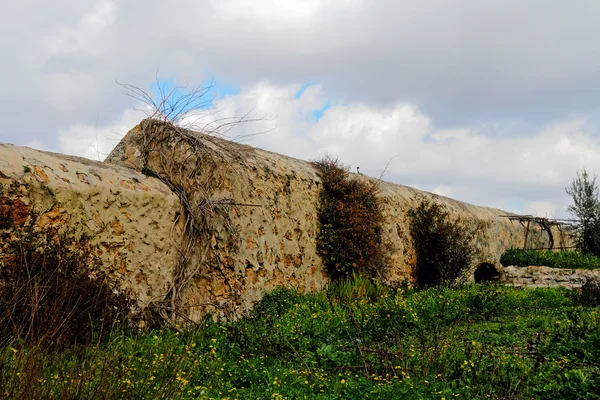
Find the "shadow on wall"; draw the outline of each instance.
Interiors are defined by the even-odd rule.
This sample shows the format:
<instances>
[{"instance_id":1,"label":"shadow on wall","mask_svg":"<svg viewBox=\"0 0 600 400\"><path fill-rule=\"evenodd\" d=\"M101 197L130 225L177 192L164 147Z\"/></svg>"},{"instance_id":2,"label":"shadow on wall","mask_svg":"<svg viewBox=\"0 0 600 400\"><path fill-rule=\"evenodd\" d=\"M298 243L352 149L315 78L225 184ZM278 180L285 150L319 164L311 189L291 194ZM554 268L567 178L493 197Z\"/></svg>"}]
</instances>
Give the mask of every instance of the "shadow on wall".
<instances>
[{"instance_id":1,"label":"shadow on wall","mask_svg":"<svg viewBox=\"0 0 600 400\"><path fill-rule=\"evenodd\" d=\"M494 265L490 263L481 263L476 269L474 273L474 279L475 283L480 283L498 280L500 275L498 271Z\"/></svg>"}]
</instances>

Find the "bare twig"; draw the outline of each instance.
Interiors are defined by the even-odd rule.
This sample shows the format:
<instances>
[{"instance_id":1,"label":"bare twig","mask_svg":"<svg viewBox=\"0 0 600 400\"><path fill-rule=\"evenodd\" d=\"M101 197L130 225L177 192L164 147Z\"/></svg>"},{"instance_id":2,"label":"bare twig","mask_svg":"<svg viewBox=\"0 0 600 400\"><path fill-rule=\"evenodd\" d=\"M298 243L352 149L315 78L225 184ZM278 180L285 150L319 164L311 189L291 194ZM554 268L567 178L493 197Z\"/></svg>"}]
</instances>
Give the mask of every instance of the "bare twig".
<instances>
[{"instance_id":1,"label":"bare twig","mask_svg":"<svg viewBox=\"0 0 600 400\"><path fill-rule=\"evenodd\" d=\"M150 307L172 324L178 316L186 322L189 318L185 311L190 308L182 306L182 299L186 289L204 266L218 268L233 296L241 297L228 282L228 276L215 249L210 245L212 239L224 233L229 236L228 242L230 246L237 246L240 240L238 232L229 215L229 209L233 207L256 207L260 205L237 202L230 198L220 198L214 193L221 189L224 176L243 161L248 148L232 142L220 140L238 125L267 120L258 117L251 111L241 116L204 119L213 115L199 111L206 108L210 110L215 97L206 98L215 85L213 81L207 86L194 86L188 89L178 85L168 92L157 76L156 81L157 92L160 98L156 100L144 90L133 85L117 82L124 90L126 95L146 105L145 113L148 118L140 123L140 133L136 145L140 151L143 167L168 186L179 198L183 207L183 215L175 219L172 231L172 238L178 230L183 230L183 238L176 242L179 259L170 287L162 297L153 300ZM243 139L254 135L239 135ZM226 315L227 310L219 309Z\"/></svg>"}]
</instances>

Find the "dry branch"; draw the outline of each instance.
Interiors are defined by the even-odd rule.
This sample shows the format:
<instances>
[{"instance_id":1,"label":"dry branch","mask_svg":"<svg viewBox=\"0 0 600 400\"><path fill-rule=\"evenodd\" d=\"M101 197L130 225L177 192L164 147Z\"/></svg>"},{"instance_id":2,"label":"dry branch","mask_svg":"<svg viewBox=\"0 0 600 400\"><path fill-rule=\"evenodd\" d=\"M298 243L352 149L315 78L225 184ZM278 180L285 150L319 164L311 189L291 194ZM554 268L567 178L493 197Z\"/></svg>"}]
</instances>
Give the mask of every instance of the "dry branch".
<instances>
[{"instance_id":1,"label":"dry branch","mask_svg":"<svg viewBox=\"0 0 600 400\"><path fill-rule=\"evenodd\" d=\"M220 198L218 194L221 183L220 179L228 174L234 166L243 165L248 148L222 138L234 128L242 124L266 120L266 118L257 118L249 113L239 117L219 118L203 122L197 110L211 107L214 97L207 101L206 96L214 86L214 82L206 87L195 86L182 94L186 88L179 86L167 92L157 79L157 85L160 98L155 101L151 95L136 86L119 83L125 90L125 94L144 104L147 118L140 123L140 134L136 146L141 152L143 170L165 183L179 198L183 206L184 214L176 219L173 226L183 225L183 238L175 245L180 256L171 286L161 298L155 299L149 307L157 310L158 314L172 324L177 317L185 321L182 302L183 293L203 267L213 267L219 270L234 296L239 297L228 281L217 251L210 246L211 240L224 228L234 251L239 242L239 235L229 216L229 207L257 205L239 203L230 198ZM246 138L254 135L242 135L237 138ZM228 310L218 309L222 313L227 314Z\"/></svg>"}]
</instances>

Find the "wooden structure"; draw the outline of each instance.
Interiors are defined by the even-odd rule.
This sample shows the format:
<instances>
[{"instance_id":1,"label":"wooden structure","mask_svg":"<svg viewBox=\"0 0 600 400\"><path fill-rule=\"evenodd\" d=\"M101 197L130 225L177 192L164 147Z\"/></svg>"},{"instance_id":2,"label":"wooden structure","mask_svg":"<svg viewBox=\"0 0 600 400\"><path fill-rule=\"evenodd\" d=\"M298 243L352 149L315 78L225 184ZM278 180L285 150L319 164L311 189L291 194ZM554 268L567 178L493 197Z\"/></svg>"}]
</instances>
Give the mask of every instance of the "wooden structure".
<instances>
[{"instance_id":1,"label":"wooden structure","mask_svg":"<svg viewBox=\"0 0 600 400\"><path fill-rule=\"evenodd\" d=\"M540 217L529 215L503 215L502 217L508 218L511 221L518 221L524 228L524 235L523 250L527 250L527 241L529 236L531 224L534 223L538 225L544 231L548 234L549 240L549 247L545 248L529 249L532 250L553 250L555 243L552 228L554 227L558 230L560 237L559 247L561 251L575 247L566 245L564 239L564 233L578 225L582 221L574 219L560 219Z\"/></svg>"}]
</instances>

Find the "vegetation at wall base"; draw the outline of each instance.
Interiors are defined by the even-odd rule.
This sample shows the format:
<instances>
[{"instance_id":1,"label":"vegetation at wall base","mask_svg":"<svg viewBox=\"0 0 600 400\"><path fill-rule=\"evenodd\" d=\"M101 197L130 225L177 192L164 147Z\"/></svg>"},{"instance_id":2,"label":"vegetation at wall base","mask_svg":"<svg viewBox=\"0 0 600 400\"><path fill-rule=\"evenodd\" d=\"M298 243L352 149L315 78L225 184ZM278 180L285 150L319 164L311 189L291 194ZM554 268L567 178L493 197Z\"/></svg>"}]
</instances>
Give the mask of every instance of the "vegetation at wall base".
<instances>
[{"instance_id":1,"label":"vegetation at wall base","mask_svg":"<svg viewBox=\"0 0 600 400\"><path fill-rule=\"evenodd\" d=\"M590 254L586 254L576 251L561 251L539 250L508 249L502 255L500 261L503 266L517 266L521 267L534 266L544 266L552 268L581 269L595 269L600 268L600 257Z\"/></svg>"},{"instance_id":2,"label":"vegetation at wall base","mask_svg":"<svg viewBox=\"0 0 600 400\"><path fill-rule=\"evenodd\" d=\"M598 399L600 391L600 308L581 305L578 293L561 288L525 290L488 284L420 290L389 290L374 299L362 295L351 300L338 298L334 289L309 296L281 288L268 294L247 317L228 323L206 322L193 329L168 329L136 332L125 328L114 330L108 342L57 350L32 347L16 341L0 348L0 399L119 399L123 398L232 399L365 399L455 399L526 399Z\"/></svg>"},{"instance_id":3,"label":"vegetation at wall base","mask_svg":"<svg viewBox=\"0 0 600 400\"><path fill-rule=\"evenodd\" d=\"M422 200L419 205L408 212L410 223L410 230L416 257L416 276L418 286L422 288L441 285L450 286L460 282L466 278L465 273L470 267L475 253L473 242L478 226L470 226L461 219L452 220L444 206L427 200Z\"/></svg>"},{"instance_id":4,"label":"vegetation at wall base","mask_svg":"<svg viewBox=\"0 0 600 400\"><path fill-rule=\"evenodd\" d=\"M343 302L349 302L366 299L373 301L377 300L380 297L388 294L391 289L385 285L376 280L355 272L353 272L349 275L339 279L329 288L329 295Z\"/></svg>"},{"instance_id":5,"label":"vegetation at wall base","mask_svg":"<svg viewBox=\"0 0 600 400\"><path fill-rule=\"evenodd\" d=\"M350 174L347 168L337 160L329 157L325 158L314 163L321 176L322 185L319 200L318 212L319 232L317 239L317 250L322 257L332 279L348 276L354 272L358 272L373 277L377 277L383 274L387 262L383 246L382 227L384 220L381 208L377 200L378 188L377 183L354 178Z\"/></svg>"},{"instance_id":6,"label":"vegetation at wall base","mask_svg":"<svg viewBox=\"0 0 600 400\"><path fill-rule=\"evenodd\" d=\"M7 231L0 231L0 242L2 246L0 257L0 344L9 340L16 340L38 346L62 347L77 344L86 344L99 339L98 335L112 329L113 325L127 316L132 304L126 295L114 293L108 282L108 272L103 268L90 243L90 238L72 231L51 226L41 227L36 224L40 217L36 212L31 212L27 223Z\"/></svg>"}]
</instances>

